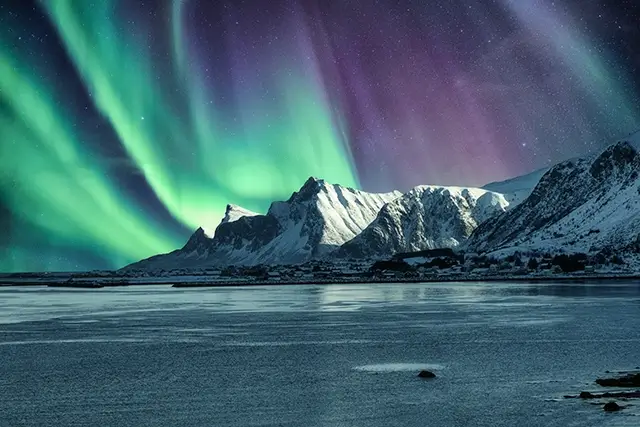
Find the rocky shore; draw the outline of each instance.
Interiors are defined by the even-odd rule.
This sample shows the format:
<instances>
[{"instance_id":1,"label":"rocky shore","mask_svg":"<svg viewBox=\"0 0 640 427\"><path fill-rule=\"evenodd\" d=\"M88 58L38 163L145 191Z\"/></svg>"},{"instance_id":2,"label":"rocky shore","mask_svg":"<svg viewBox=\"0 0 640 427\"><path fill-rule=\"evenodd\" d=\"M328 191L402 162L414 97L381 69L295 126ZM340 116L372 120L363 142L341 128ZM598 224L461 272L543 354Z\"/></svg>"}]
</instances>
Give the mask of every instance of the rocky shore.
<instances>
[{"instance_id":1,"label":"rocky shore","mask_svg":"<svg viewBox=\"0 0 640 427\"><path fill-rule=\"evenodd\" d=\"M595 384L604 388L639 388L635 390L609 391L583 391L576 395L569 395L563 396L567 399L573 399L596 400L600 399L609 400L602 405L603 410L607 412L616 412L628 406L611 399L626 401L640 398L640 373L636 372L622 372L620 376L608 378L600 378L595 380Z\"/></svg>"}]
</instances>

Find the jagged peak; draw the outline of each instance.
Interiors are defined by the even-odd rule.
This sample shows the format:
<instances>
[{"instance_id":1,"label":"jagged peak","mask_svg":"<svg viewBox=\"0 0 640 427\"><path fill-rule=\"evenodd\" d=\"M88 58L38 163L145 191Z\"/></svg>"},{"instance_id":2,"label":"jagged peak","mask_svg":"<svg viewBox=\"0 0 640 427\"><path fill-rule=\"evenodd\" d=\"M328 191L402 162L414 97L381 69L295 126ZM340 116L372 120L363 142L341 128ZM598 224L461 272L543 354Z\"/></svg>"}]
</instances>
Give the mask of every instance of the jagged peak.
<instances>
[{"instance_id":1,"label":"jagged peak","mask_svg":"<svg viewBox=\"0 0 640 427\"><path fill-rule=\"evenodd\" d=\"M289 198L288 202L292 202L298 200L302 201L311 199L318 194L324 189L326 190L330 185L323 179L321 179L311 176L305 182L301 188L297 191L292 193L291 197Z\"/></svg>"},{"instance_id":2,"label":"jagged peak","mask_svg":"<svg viewBox=\"0 0 640 427\"><path fill-rule=\"evenodd\" d=\"M205 229L202 227L198 227L198 229L193 233L192 237L203 238L211 239L213 235Z\"/></svg>"},{"instance_id":3,"label":"jagged peak","mask_svg":"<svg viewBox=\"0 0 640 427\"><path fill-rule=\"evenodd\" d=\"M411 189L407 194L414 194L420 197L425 197L431 194L439 194L448 195L451 197L468 197L470 196L477 199L488 193L496 193L486 189L475 187L447 186L445 185L420 185Z\"/></svg>"},{"instance_id":4,"label":"jagged peak","mask_svg":"<svg viewBox=\"0 0 640 427\"><path fill-rule=\"evenodd\" d=\"M187 250L191 249L192 250L194 249L202 243L210 241L212 238L205 230L203 227L199 227L190 237L183 249Z\"/></svg>"},{"instance_id":5,"label":"jagged peak","mask_svg":"<svg viewBox=\"0 0 640 427\"><path fill-rule=\"evenodd\" d=\"M229 222L233 222L243 217L252 216L256 216L260 214L249 210L242 207L238 205L232 204L226 204L225 214L220 224L228 223Z\"/></svg>"},{"instance_id":6,"label":"jagged peak","mask_svg":"<svg viewBox=\"0 0 640 427\"><path fill-rule=\"evenodd\" d=\"M309 185L323 185L327 182L323 179L312 176L310 176L306 181L303 187Z\"/></svg>"},{"instance_id":7,"label":"jagged peak","mask_svg":"<svg viewBox=\"0 0 640 427\"><path fill-rule=\"evenodd\" d=\"M305 182L298 192L300 193L308 191L313 191L318 192L324 188L331 186L332 185L328 183L324 180L316 177L310 176Z\"/></svg>"}]
</instances>

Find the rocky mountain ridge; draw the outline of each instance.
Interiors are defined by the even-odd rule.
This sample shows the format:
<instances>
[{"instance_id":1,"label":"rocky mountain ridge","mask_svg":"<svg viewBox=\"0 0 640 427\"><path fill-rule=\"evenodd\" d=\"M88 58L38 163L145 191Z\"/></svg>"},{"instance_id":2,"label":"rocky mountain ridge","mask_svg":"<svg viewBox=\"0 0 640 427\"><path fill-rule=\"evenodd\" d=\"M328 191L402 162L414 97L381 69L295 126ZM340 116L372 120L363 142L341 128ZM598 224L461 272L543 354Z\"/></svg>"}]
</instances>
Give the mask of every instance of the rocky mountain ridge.
<instances>
[{"instance_id":1,"label":"rocky mountain ridge","mask_svg":"<svg viewBox=\"0 0 640 427\"><path fill-rule=\"evenodd\" d=\"M517 250L525 251L532 250L577 252L592 252L604 249L615 250L624 250L640 242L640 132L608 147L597 155L562 162L549 169L541 178L529 197L512 210L482 223L470 237L466 250L478 252L507 252Z\"/></svg>"},{"instance_id":2,"label":"rocky mountain ridge","mask_svg":"<svg viewBox=\"0 0 640 427\"><path fill-rule=\"evenodd\" d=\"M478 224L506 210L509 205L504 195L478 188L418 186L397 199L385 205L371 224L358 235L343 245L336 253L337 257L352 258L372 258L387 257L400 252L408 252L439 248L456 247L467 240Z\"/></svg>"},{"instance_id":3,"label":"rocky mountain ridge","mask_svg":"<svg viewBox=\"0 0 640 427\"><path fill-rule=\"evenodd\" d=\"M597 155L565 161L550 168L505 181L492 183L482 188L420 185L404 194L397 192L373 194L328 183L312 177L286 201L273 202L266 214L262 215L230 204L213 237L199 228L181 249L132 264L129 269L149 270L213 266L299 263L314 259L380 259L399 253L446 247L457 247L466 252L500 255L516 251L577 252L640 250L640 132L608 147Z\"/></svg>"},{"instance_id":4,"label":"rocky mountain ridge","mask_svg":"<svg viewBox=\"0 0 640 427\"><path fill-rule=\"evenodd\" d=\"M323 180L312 177L286 201L273 202L265 216L229 204L225 216L216 229L214 236L210 238L201 228L195 232L184 247L168 254L158 255L128 266L127 269L164 269L198 267L209 265L244 265L305 262L310 259L326 255L357 235L374 219L382 206L400 196L399 192L375 194L327 183Z\"/></svg>"}]
</instances>

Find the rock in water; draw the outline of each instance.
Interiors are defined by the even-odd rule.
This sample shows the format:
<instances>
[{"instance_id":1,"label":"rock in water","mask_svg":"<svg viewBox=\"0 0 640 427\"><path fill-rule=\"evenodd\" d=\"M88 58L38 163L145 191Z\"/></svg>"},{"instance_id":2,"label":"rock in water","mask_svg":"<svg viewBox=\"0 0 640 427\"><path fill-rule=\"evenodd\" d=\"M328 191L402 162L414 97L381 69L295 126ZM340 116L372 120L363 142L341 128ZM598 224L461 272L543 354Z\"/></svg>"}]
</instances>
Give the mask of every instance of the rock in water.
<instances>
[{"instance_id":1,"label":"rock in water","mask_svg":"<svg viewBox=\"0 0 640 427\"><path fill-rule=\"evenodd\" d=\"M586 399L591 399L595 397L592 393L585 391L584 391L580 393L579 398Z\"/></svg>"},{"instance_id":2,"label":"rock in water","mask_svg":"<svg viewBox=\"0 0 640 427\"><path fill-rule=\"evenodd\" d=\"M640 374L636 373L637 374L630 374L617 378L611 378L597 379L596 382L599 385L605 387L640 387Z\"/></svg>"},{"instance_id":3,"label":"rock in water","mask_svg":"<svg viewBox=\"0 0 640 427\"><path fill-rule=\"evenodd\" d=\"M427 379L428 378L435 378L436 376L433 372L425 370L423 370L419 372L418 377Z\"/></svg>"},{"instance_id":4,"label":"rock in water","mask_svg":"<svg viewBox=\"0 0 640 427\"><path fill-rule=\"evenodd\" d=\"M609 402L605 404L603 408L605 412L615 412L620 410L622 408L615 402Z\"/></svg>"}]
</instances>

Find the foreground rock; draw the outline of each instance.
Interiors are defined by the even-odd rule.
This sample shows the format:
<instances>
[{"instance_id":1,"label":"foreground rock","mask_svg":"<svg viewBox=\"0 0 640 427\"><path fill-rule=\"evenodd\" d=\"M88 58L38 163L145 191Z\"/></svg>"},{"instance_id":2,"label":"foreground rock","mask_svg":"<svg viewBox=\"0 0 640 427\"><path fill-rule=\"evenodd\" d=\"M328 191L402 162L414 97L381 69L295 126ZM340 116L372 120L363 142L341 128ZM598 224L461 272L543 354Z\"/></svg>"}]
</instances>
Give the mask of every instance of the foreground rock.
<instances>
[{"instance_id":1,"label":"foreground rock","mask_svg":"<svg viewBox=\"0 0 640 427\"><path fill-rule=\"evenodd\" d=\"M425 370L423 370L419 372L418 377L426 379L432 378L436 378L436 376L433 372Z\"/></svg>"},{"instance_id":2,"label":"foreground rock","mask_svg":"<svg viewBox=\"0 0 640 427\"><path fill-rule=\"evenodd\" d=\"M633 390L635 391L595 392L583 391L578 395L566 395L563 397L569 399L573 398L588 399L636 399L640 398L640 390ZM622 376L617 378L606 378L598 379L594 382L603 387L640 387L640 373L627 373ZM607 412L616 412L624 408L613 401L611 401L603 405L603 410Z\"/></svg>"},{"instance_id":3,"label":"foreground rock","mask_svg":"<svg viewBox=\"0 0 640 427\"><path fill-rule=\"evenodd\" d=\"M609 402L605 404L603 408L605 412L615 412L620 410L622 408L615 402Z\"/></svg>"},{"instance_id":4,"label":"foreground rock","mask_svg":"<svg viewBox=\"0 0 640 427\"><path fill-rule=\"evenodd\" d=\"M626 399L635 398L640 398L640 389L635 391L623 392L615 392L593 393L584 391L577 395L565 395L564 398L596 399L607 398L628 398Z\"/></svg>"},{"instance_id":5,"label":"foreground rock","mask_svg":"<svg viewBox=\"0 0 640 427\"><path fill-rule=\"evenodd\" d=\"M640 387L640 373L636 373L634 374L628 374L624 376L617 378L611 378L597 379L596 382L599 385L605 387Z\"/></svg>"}]
</instances>

